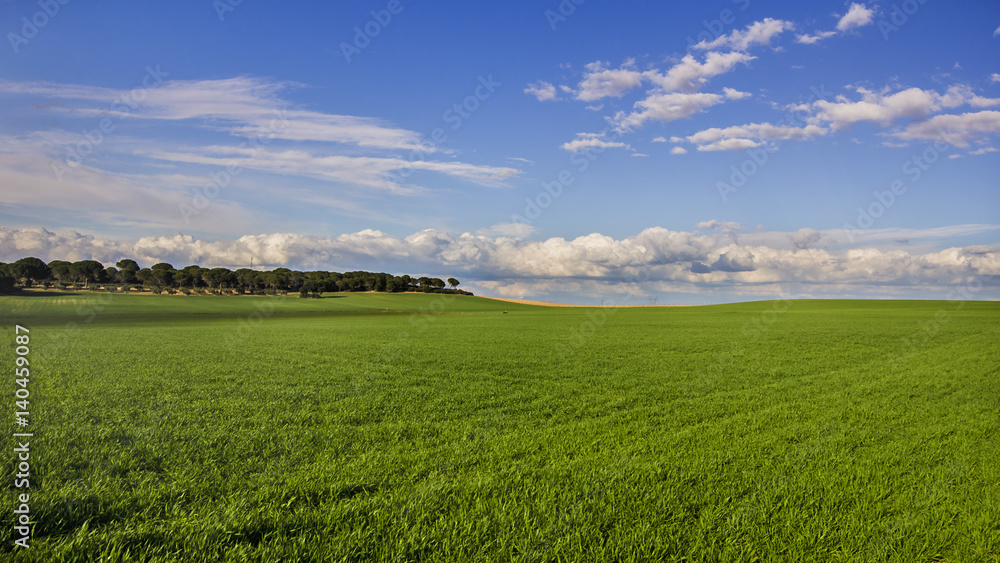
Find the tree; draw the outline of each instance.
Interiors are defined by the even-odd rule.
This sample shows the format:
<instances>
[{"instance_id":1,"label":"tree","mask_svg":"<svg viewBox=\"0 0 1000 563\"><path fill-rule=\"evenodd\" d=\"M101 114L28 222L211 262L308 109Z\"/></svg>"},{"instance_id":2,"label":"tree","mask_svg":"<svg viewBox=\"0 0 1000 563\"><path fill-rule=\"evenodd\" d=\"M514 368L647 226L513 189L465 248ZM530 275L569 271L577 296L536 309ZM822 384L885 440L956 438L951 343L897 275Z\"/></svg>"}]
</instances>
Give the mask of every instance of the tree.
<instances>
[{"instance_id":1,"label":"tree","mask_svg":"<svg viewBox=\"0 0 1000 563\"><path fill-rule=\"evenodd\" d=\"M144 284L152 280L152 271L148 268L144 268L135 272L135 278L140 282Z\"/></svg>"},{"instance_id":2,"label":"tree","mask_svg":"<svg viewBox=\"0 0 1000 563\"><path fill-rule=\"evenodd\" d=\"M174 272L173 279L174 284L178 287L193 287L195 282L195 278L187 268Z\"/></svg>"},{"instance_id":3,"label":"tree","mask_svg":"<svg viewBox=\"0 0 1000 563\"><path fill-rule=\"evenodd\" d=\"M228 268L214 268L203 273L202 277L209 286L210 287L217 287L220 294L224 286L232 287L236 281L236 275L231 271Z\"/></svg>"},{"instance_id":4,"label":"tree","mask_svg":"<svg viewBox=\"0 0 1000 563\"><path fill-rule=\"evenodd\" d=\"M71 262L62 260L53 260L48 263L49 268L52 276L60 282L67 283L73 280L73 275L70 270Z\"/></svg>"},{"instance_id":5,"label":"tree","mask_svg":"<svg viewBox=\"0 0 1000 563\"><path fill-rule=\"evenodd\" d=\"M189 286L194 289L203 283L203 274L209 270L196 265L189 265L180 270L177 276L175 274L175 282L179 284L183 281L185 286Z\"/></svg>"},{"instance_id":6,"label":"tree","mask_svg":"<svg viewBox=\"0 0 1000 563\"><path fill-rule=\"evenodd\" d=\"M115 265L119 270L132 272L132 276L141 269L140 268L137 262L133 260L129 259L120 259Z\"/></svg>"},{"instance_id":7,"label":"tree","mask_svg":"<svg viewBox=\"0 0 1000 563\"><path fill-rule=\"evenodd\" d=\"M300 290L300 298L317 298L321 297L318 286L317 286L315 281L309 280L302 284Z\"/></svg>"},{"instance_id":8,"label":"tree","mask_svg":"<svg viewBox=\"0 0 1000 563\"><path fill-rule=\"evenodd\" d=\"M6 267L0 267L0 294L5 294L14 293L16 290L16 280L13 276L9 275Z\"/></svg>"},{"instance_id":9,"label":"tree","mask_svg":"<svg viewBox=\"0 0 1000 563\"><path fill-rule=\"evenodd\" d=\"M431 281L431 286L438 290L439 291L443 290L445 286L446 285L444 281L438 278L433 278Z\"/></svg>"},{"instance_id":10,"label":"tree","mask_svg":"<svg viewBox=\"0 0 1000 563\"><path fill-rule=\"evenodd\" d=\"M163 262L152 265L150 270L175 270L171 264Z\"/></svg>"},{"instance_id":11,"label":"tree","mask_svg":"<svg viewBox=\"0 0 1000 563\"><path fill-rule=\"evenodd\" d=\"M106 272L102 263L94 260L84 260L75 262L70 265L70 272L75 278L84 282L86 288L91 283L99 283L106 280Z\"/></svg>"},{"instance_id":12,"label":"tree","mask_svg":"<svg viewBox=\"0 0 1000 563\"><path fill-rule=\"evenodd\" d=\"M30 287L32 280L37 281L42 281L51 278L51 272L47 264L38 258L32 257L27 257L16 261L8 266L8 270L11 275L16 278L22 280L26 287Z\"/></svg>"},{"instance_id":13,"label":"tree","mask_svg":"<svg viewBox=\"0 0 1000 563\"><path fill-rule=\"evenodd\" d=\"M448 285L450 286L452 290L456 289L460 284L460 281L453 277L449 277L447 281Z\"/></svg>"},{"instance_id":14,"label":"tree","mask_svg":"<svg viewBox=\"0 0 1000 563\"><path fill-rule=\"evenodd\" d=\"M176 271L171 268L157 268L155 265L151 270L153 279L157 285L164 287L169 287L173 285Z\"/></svg>"},{"instance_id":15,"label":"tree","mask_svg":"<svg viewBox=\"0 0 1000 563\"><path fill-rule=\"evenodd\" d=\"M135 283L139 281L137 277L137 273L140 269L138 264L136 261L129 259L123 259L118 261L115 265L118 269L118 281L125 284Z\"/></svg>"}]
</instances>

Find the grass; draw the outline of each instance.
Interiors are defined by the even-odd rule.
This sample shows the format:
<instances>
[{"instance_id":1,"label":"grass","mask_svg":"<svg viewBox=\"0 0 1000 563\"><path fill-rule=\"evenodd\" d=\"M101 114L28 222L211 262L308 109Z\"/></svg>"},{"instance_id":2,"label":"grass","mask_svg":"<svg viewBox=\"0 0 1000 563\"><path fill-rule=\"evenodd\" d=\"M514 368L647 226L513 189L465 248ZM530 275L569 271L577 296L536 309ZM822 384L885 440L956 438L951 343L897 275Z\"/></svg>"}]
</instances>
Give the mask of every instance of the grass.
<instances>
[{"instance_id":1,"label":"grass","mask_svg":"<svg viewBox=\"0 0 1000 563\"><path fill-rule=\"evenodd\" d=\"M0 297L9 344L1 349L0 364L13 365L13 322L32 328L32 549L14 551L9 540L0 551L19 561L1000 561L1000 418L1000 303L796 301L679 308L603 309L534 307L461 296L351 294L337 299L263 301L270 298L117 296L97 314L75 309L90 296ZM15 492L8 478L2 502L13 508ZM4 456L3 474L15 473L11 454Z\"/></svg>"}]
</instances>

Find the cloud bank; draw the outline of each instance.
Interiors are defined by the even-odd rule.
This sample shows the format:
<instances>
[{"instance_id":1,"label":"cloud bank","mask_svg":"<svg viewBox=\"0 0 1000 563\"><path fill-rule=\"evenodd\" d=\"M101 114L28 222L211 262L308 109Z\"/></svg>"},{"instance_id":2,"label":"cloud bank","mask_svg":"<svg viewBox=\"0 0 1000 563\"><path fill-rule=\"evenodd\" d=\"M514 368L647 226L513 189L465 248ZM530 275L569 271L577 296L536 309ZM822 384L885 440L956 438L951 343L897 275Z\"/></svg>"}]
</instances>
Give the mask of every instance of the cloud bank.
<instances>
[{"instance_id":1,"label":"cloud bank","mask_svg":"<svg viewBox=\"0 0 1000 563\"><path fill-rule=\"evenodd\" d=\"M1000 246L972 246L937 249L909 244L904 250L899 240L913 241L942 235L945 231L927 232L871 231L864 246L849 246L840 232L807 229L793 233L750 231L733 222L705 221L697 226L712 233L674 231L654 226L623 240L596 233L569 240L557 237L538 241L470 233L456 235L428 229L400 238L374 229L328 237L281 233L249 235L236 239L208 241L181 234L142 238L136 241L104 239L76 232L56 233L43 228L0 228L0 260L9 261L30 255L47 260L95 259L109 265L122 258L132 258L147 266L164 260L178 267L191 264L213 267L245 268L252 256L259 266L342 271L360 268L402 272L460 275L471 282L470 287L488 288L492 294L540 296L548 288L589 287L594 293L624 286L637 295L656 291L709 292L723 288L745 296L790 287L820 295L911 295L922 292L943 297L950 288L975 282L995 295L1000 286ZM1000 226L968 225L946 229L950 236L999 230Z\"/></svg>"}]
</instances>

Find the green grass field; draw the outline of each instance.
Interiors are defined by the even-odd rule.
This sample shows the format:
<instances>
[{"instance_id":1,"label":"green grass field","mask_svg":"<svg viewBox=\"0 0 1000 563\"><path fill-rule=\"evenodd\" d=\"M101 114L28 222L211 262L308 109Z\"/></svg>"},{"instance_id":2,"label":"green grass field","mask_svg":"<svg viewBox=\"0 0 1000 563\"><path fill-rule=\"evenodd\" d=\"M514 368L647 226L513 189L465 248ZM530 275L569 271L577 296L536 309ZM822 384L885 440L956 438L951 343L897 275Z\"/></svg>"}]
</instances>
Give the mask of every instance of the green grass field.
<instances>
[{"instance_id":1,"label":"green grass field","mask_svg":"<svg viewBox=\"0 0 1000 563\"><path fill-rule=\"evenodd\" d=\"M0 297L4 339L0 365L15 367L14 324L30 328L31 548L14 550L12 538L0 546L0 557L16 561L802 561L997 562L1000 553L1000 302L791 301L696 307L619 309L534 307L464 296L356 294L324 298L51 295ZM14 438L4 441L4 510L11 516L16 502ZM2 393L13 421L17 385L9 374Z\"/></svg>"}]
</instances>

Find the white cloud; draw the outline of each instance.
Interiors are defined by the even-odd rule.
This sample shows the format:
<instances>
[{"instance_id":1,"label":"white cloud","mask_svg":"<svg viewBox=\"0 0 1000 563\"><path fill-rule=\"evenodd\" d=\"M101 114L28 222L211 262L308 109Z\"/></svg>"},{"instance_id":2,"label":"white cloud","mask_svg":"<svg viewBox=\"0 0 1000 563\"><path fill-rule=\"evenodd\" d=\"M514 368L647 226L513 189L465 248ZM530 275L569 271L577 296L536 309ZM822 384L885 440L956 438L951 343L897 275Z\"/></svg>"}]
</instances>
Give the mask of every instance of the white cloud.
<instances>
[{"instance_id":1,"label":"white cloud","mask_svg":"<svg viewBox=\"0 0 1000 563\"><path fill-rule=\"evenodd\" d=\"M685 138L688 142L694 143L699 151L739 150L760 146L765 141L790 140L805 140L828 133L828 130L817 125L809 125L802 127L798 127L775 125L768 123L751 123L743 125L724 128L712 128L700 131Z\"/></svg>"},{"instance_id":2,"label":"white cloud","mask_svg":"<svg viewBox=\"0 0 1000 563\"><path fill-rule=\"evenodd\" d=\"M822 40L827 39L841 33L845 33L851 30L873 23L874 9L870 8L858 3L853 3L846 14L838 20L836 31L818 31L811 35L807 33L796 35L796 42L802 44L815 44Z\"/></svg>"},{"instance_id":3,"label":"white cloud","mask_svg":"<svg viewBox=\"0 0 1000 563\"><path fill-rule=\"evenodd\" d=\"M618 69L607 69L606 64L598 61L586 65L587 72L577 88L576 99L584 101L593 101L608 97L620 97L628 90L639 87L641 83L642 74L632 68L623 67Z\"/></svg>"},{"instance_id":4,"label":"white cloud","mask_svg":"<svg viewBox=\"0 0 1000 563\"><path fill-rule=\"evenodd\" d=\"M643 74L664 91L694 92L701 88L710 78L729 72L741 63L746 63L757 58L745 53L733 51L728 53L710 52L706 54L704 62L699 62L693 55L687 55L664 74L654 71L649 71Z\"/></svg>"},{"instance_id":5,"label":"white cloud","mask_svg":"<svg viewBox=\"0 0 1000 563\"><path fill-rule=\"evenodd\" d=\"M771 39L785 31L794 29L794 24L788 21L766 18L761 21L755 22L743 30L735 30L729 34L723 35L711 41L703 40L694 47L705 50L724 48L734 49L744 51L754 45L770 45Z\"/></svg>"},{"instance_id":6,"label":"white cloud","mask_svg":"<svg viewBox=\"0 0 1000 563\"><path fill-rule=\"evenodd\" d=\"M999 35L1000 35L1000 27L999 27L993 32L993 36L995 37Z\"/></svg>"},{"instance_id":7,"label":"white cloud","mask_svg":"<svg viewBox=\"0 0 1000 563\"><path fill-rule=\"evenodd\" d=\"M736 150L743 150L760 146L764 143L744 138L727 138L706 144L697 146L697 150L702 152Z\"/></svg>"},{"instance_id":8,"label":"white cloud","mask_svg":"<svg viewBox=\"0 0 1000 563\"><path fill-rule=\"evenodd\" d=\"M99 106L87 105L79 107L56 106L49 110L73 114L77 117L86 116L176 121L197 120L200 127L222 129L240 137L264 136L276 139L341 143L379 149L406 150L427 150L427 144L421 144L421 136L417 133L394 127L374 118L330 114L295 108L278 96L281 91L296 86L291 83L274 83L251 77L238 77L227 79L192 81L168 80L156 87L142 91L141 97L132 95L131 91L44 82L28 82L24 83L0 82L0 92L37 95L53 99L99 102Z\"/></svg>"},{"instance_id":9,"label":"white cloud","mask_svg":"<svg viewBox=\"0 0 1000 563\"><path fill-rule=\"evenodd\" d=\"M538 83L530 85L524 89L524 92L528 94L533 95L540 101L548 101L557 100L558 98L555 86L545 81L539 81Z\"/></svg>"},{"instance_id":10,"label":"white cloud","mask_svg":"<svg viewBox=\"0 0 1000 563\"><path fill-rule=\"evenodd\" d=\"M738 100L746 98L753 95L748 92L744 92L728 87L724 87L723 92L726 98L730 100Z\"/></svg>"},{"instance_id":11,"label":"white cloud","mask_svg":"<svg viewBox=\"0 0 1000 563\"><path fill-rule=\"evenodd\" d=\"M975 155L982 155L996 152L1000 152L997 148L991 147L983 147L983 148L971 151L970 150L970 154Z\"/></svg>"},{"instance_id":12,"label":"white cloud","mask_svg":"<svg viewBox=\"0 0 1000 563\"><path fill-rule=\"evenodd\" d=\"M125 139L117 134L107 136L84 165L92 174L115 176L100 168L113 159L99 157L113 153L115 160L127 159L132 165L154 167L179 164L215 167L220 171L235 163L244 169L337 182L337 189L374 188L400 194L411 194L423 191L419 186L407 185L401 172L430 171L488 186L497 186L520 171L514 168L478 165L452 160L435 160L434 155L449 153L415 132L392 126L377 118L329 114L296 107L280 98L280 92L297 85L246 77L216 80L184 81L167 80L136 95L124 90L44 82L0 82L0 92L60 101L42 109L67 118L110 118L113 122L126 118L148 121L171 121L179 127L186 126L245 138L242 142L183 147L173 142L166 144L151 137L144 139ZM27 151L31 154L60 160L82 137L65 132L45 132L47 136L59 135L59 142L48 141ZM328 194L288 186L285 193L299 193L307 200L334 202ZM149 191L168 191L176 187L191 188L191 183L167 185L161 182L143 187ZM233 202L213 201L213 209L238 208ZM168 174L174 177L195 175L199 173L173 169ZM147 173L147 177L156 179L156 173ZM178 201L168 207L176 211Z\"/></svg>"},{"instance_id":13,"label":"white cloud","mask_svg":"<svg viewBox=\"0 0 1000 563\"><path fill-rule=\"evenodd\" d=\"M996 82L1000 82L1000 73L992 73L990 77L990 81L996 83Z\"/></svg>"},{"instance_id":14,"label":"white cloud","mask_svg":"<svg viewBox=\"0 0 1000 563\"><path fill-rule=\"evenodd\" d=\"M699 222L696 226L698 229L715 230L726 232L736 232L745 231L746 229L737 222L724 222L712 219L712 220Z\"/></svg>"},{"instance_id":15,"label":"white cloud","mask_svg":"<svg viewBox=\"0 0 1000 563\"><path fill-rule=\"evenodd\" d=\"M401 175L418 170L433 171L488 186L499 186L507 179L519 173L517 169L506 167L483 166L451 161L406 160L401 158L318 154L307 150L282 150L267 148L240 148L223 146L203 146L174 151L158 150L143 150L136 153L148 158L165 161L212 166L222 169L234 162L245 168L283 175L308 177L334 182L380 189L402 195L417 193L417 189L397 182L392 177L393 172Z\"/></svg>"},{"instance_id":16,"label":"white cloud","mask_svg":"<svg viewBox=\"0 0 1000 563\"><path fill-rule=\"evenodd\" d=\"M635 104L637 111L627 114L621 111L613 118L620 130L629 130L642 127L646 122L652 120L664 123L691 116L723 101L723 96L707 93L663 93L651 95Z\"/></svg>"},{"instance_id":17,"label":"white cloud","mask_svg":"<svg viewBox=\"0 0 1000 563\"><path fill-rule=\"evenodd\" d=\"M843 96L837 96L836 101L820 100L813 103L812 107L817 111L816 115L820 120L829 122L835 130L845 129L855 122L869 121L887 125L900 118L920 118L929 116L945 108L954 108L966 104L976 107L987 107L1000 104L1000 99L985 98L975 94L969 86L960 84L951 86L944 94L931 90L924 90L916 87L889 94L887 89L877 92L859 87L855 89L862 95L861 101L851 101Z\"/></svg>"},{"instance_id":18,"label":"white cloud","mask_svg":"<svg viewBox=\"0 0 1000 563\"><path fill-rule=\"evenodd\" d=\"M832 123L833 129L842 129L857 121L873 121L887 124L900 117L915 117L926 116L940 108L940 98L935 92L912 88L887 96L864 89L858 88L863 97L861 101L851 102L839 97L837 102L821 100L815 102L814 107L819 109L819 118Z\"/></svg>"},{"instance_id":19,"label":"white cloud","mask_svg":"<svg viewBox=\"0 0 1000 563\"><path fill-rule=\"evenodd\" d=\"M973 113L938 115L927 120L912 123L902 130L893 134L897 138L909 141L916 140L941 140L959 147L966 147L972 141L1000 133L1000 111L982 111Z\"/></svg>"},{"instance_id":20,"label":"white cloud","mask_svg":"<svg viewBox=\"0 0 1000 563\"><path fill-rule=\"evenodd\" d=\"M660 136L656 136L658 137L653 138L651 142L658 143L666 143L667 141L666 137Z\"/></svg>"},{"instance_id":21,"label":"white cloud","mask_svg":"<svg viewBox=\"0 0 1000 563\"><path fill-rule=\"evenodd\" d=\"M842 32L845 32L855 28L871 24L873 22L874 10L858 3L853 3L846 14L840 19L837 25L837 29Z\"/></svg>"},{"instance_id":22,"label":"white cloud","mask_svg":"<svg viewBox=\"0 0 1000 563\"><path fill-rule=\"evenodd\" d=\"M670 152L670 154L677 155L683 155L688 153L688 151L682 147L673 147Z\"/></svg>"},{"instance_id":23,"label":"white cloud","mask_svg":"<svg viewBox=\"0 0 1000 563\"><path fill-rule=\"evenodd\" d=\"M822 31L815 34L816 35L801 34L796 36L796 42L803 44L814 44L822 40L836 35L836 32L832 31Z\"/></svg>"},{"instance_id":24,"label":"white cloud","mask_svg":"<svg viewBox=\"0 0 1000 563\"><path fill-rule=\"evenodd\" d=\"M577 133L577 139L560 145L562 149L571 152L577 152L584 149L597 148L603 149L610 148L628 148L627 144L616 141L607 141L603 139L601 134L589 133Z\"/></svg>"},{"instance_id":25,"label":"white cloud","mask_svg":"<svg viewBox=\"0 0 1000 563\"><path fill-rule=\"evenodd\" d=\"M402 238L374 230L324 237L282 233L248 235L235 239L208 241L180 234L142 238L136 241L104 239L76 232L55 233L41 228L16 229L0 227L0 260L8 262L30 254L47 261L55 259L95 259L109 265L126 256L145 266L164 260L177 266L194 264L235 268L247 265L251 256L265 267L344 269L348 267L407 273L433 271L490 284L593 281L604 285L606 289L624 284L639 294L644 284L671 284L692 291L725 285L740 294L799 283L816 291L841 292L845 287L862 292L947 287L978 276L989 293L996 294L1000 272L1000 247L981 246L935 250L912 244L903 251L894 240L916 240L936 233L913 231L866 232L869 238L884 239L886 248L867 245L836 250L838 232L806 229L791 233L755 231L747 234L738 224L714 221L701 223L698 227L719 231L709 235L650 227L631 237L616 239L596 232L573 239L553 238L541 241L520 240L504 225L494 225L496 236L466 233L458 236L427 229ZM962 236L972 232L996 232L1000 226L971 225L942 229L936 236ZM629 281L639 278L646 280L642 285Z\"/></svg>"}]
</instances>

